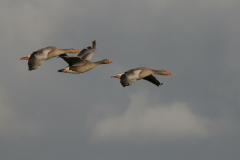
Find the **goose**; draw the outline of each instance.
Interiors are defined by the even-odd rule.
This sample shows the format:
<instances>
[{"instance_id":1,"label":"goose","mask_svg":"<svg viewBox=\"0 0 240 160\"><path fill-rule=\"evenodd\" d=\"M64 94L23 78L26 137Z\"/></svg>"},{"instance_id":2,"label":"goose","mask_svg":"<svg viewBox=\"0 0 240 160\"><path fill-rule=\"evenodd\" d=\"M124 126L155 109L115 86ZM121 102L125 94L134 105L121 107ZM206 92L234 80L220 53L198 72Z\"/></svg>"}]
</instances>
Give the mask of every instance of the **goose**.
<instances>
[{"instance_id":1,"label":"goose","mask_svg":"<svg viewBox=\"0 0 240 160\"><path fill-rule=\"evenodd\" d=\"M91 62L91 60L92 58L95 53L97 47L96 46L96 40L92 41L92 47L90 47L90 46L85 49L85 48L76 56L67 56L67 54L63 54L58 57L60 57L65 61L67 62L69 66L67 68L58 70L58 72L62 72L76 74L83 73L88 71L101 64L107 64L112 63L114 62L108 59L104 59L100 61L95 62Z\"/></svg>"},{"instance_id":2,"label":"goose","mask_svg":"<svg viewBox=\"0 0 240 160\"><path fill-rule=\"evenodd\" d=\"M49 59L60 55L66 53L76 53L81 51L74 48L66 49L59 49L53 46L48 46L50 47L43 48L33 52L33 53L27 56L21 58L21 60L28 60L28 69L29 71L34 70L40 67L44 60L48 60Z\"/></svg>"},{"instance_id":3,"label":"goose","mask_svg":"<svg viewBox=\"0 0 240 160\"><path fill-rule=\"evenodd\" d=\"M168 76L166 75L171 75L173 74L168 71L164 70L155 70L143 67L139 67L139 68L132 69L127 71L120 74L111 76L111 78L116 78L120 79L120 82L123 87L127 86L131 86L132 85L138 80L143 79L148 81L158 86L158 87L162 85L164 83L160 83L153 75L154 74Z\"/></svg>"}]
</instances>

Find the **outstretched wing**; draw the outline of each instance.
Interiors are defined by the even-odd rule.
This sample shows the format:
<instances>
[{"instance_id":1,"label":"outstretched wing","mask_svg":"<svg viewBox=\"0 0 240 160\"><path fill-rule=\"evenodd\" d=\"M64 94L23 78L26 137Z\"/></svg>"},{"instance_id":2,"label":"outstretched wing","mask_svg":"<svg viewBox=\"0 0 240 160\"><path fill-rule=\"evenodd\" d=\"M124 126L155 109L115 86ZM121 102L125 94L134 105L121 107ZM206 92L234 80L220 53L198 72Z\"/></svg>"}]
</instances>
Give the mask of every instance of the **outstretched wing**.
<instances>
[{"instance_id":1,"label":"outstretched wing","mask_svg":"<svg viewBox=\"0 0 240 160\"><path fill-rule=\"evenodd\" d=\"M60 57L70 65L68 66L72 66L78 64L83 64L86 62L79 57L77 56L67 56L67 54L63 54L58 57Z\"/></svg>"},{"instance_id":2,"label":"outstretched wing","mask_svg":"<svg viewBox=\"0 0 240 160\"><path fill-rule=\"evenodd\" d=\"M123 87L127 86L131 85L130 86L134 84L137 80L139 76L139 73L142 71L140 70L130 70L126 72L122 75L121 74L120 83L121 83Z\"/></svg>"},{"instance_id":3,"label":"outstretched wing","mask_svg":"<svg viewBox=\"0 0 240 160\"><path fill-rule=\"evenodd\" d=\"M51 49L44 49L46 50L37 51L33 52L29 58L28 63L28 65L29 71L34 70L40 67L43 62L47 57L48 53L52 51Z\"/></svg>"},{"instance_id":4,"label":"outstretched wing","mask_svg":"<svg viewBox=\"0 0 240 160\"><path fill-rule=\"evenodd\" d=\"M143 78L143 79L148 81L158 86L158 87L164 83L161 83L157 80L155 76L151 75L148 76Z\"/></svg>"},{"instance_id":5,"label":"outstretched wing","mask_svg":"<svg viewBox=\"0 0 240 160\"><path fill-rule=\"evenodd\" d=\"M87 47L87 49L83 49L77 56L81 58L82 60L86 60L91 61L92 58L95 53L96 49L96 42L95 39L92 43L92 47L88 46L90 47Z\"/></svg>"},{"instance_id":6,"label":"outstretched wing","mask_svg":"<svg viewBox=\"0 0 240 160\"><path fill-rule=\"evenodd\" d=\"M120 82L123 87L127 86L131 85L130 86L134 84L135 83L137 79L135 78L129 78L127 74L126 73L122 75L120 79Z\"/></svg>"}]
</instances>

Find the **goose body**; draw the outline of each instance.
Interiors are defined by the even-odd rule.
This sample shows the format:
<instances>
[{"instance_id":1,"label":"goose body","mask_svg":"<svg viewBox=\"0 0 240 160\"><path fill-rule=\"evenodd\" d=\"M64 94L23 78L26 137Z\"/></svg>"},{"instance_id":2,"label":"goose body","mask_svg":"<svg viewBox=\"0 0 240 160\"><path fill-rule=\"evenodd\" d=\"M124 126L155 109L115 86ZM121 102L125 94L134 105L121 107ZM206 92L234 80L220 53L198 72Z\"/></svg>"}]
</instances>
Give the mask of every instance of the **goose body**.
<instances>
[{"instance_id":1,"label":"goose body","mask_svg":"<svg viewBox=\"0 0 240 160\"><path fill-rule=\"evenodd\" d=\"M33 52L33 53L27 56L20 58L23 60L28 60L28 65L29 71L37 69L39 67L40 67L44 60L48 60L49 59L60 55L66 53L74 53L81 52L78 50L73 48L67 49L59 49L55 47L51 46L45 48L43 48Z\"/></svg>"},{"instance_id":2,"label":"goose body","mask_svg":"<svg viewBox=\"0 0 240 160\"><path fill-rule=\"evenodd\" d=\"M111 76L112 79L112 77L120 79L120 82L123 87L127 86L131 86L132 85L138 80L143 79L148 81L158 86L158 87L163 84L158 81L153 74L164 75L169 75L173 74L165 70L155 70L143 67L139 67L139 68L132 69L117 75Z\"/></svg>"},{"instance_id":3,"label":"goose body","mask_svg":"<svg viewBox=\"0 0 240 160\"><path fill-rule=\"evenodd\" d=\"M62 72L69 73L77 74L86 72L94 68L98 65L102 64L106 64L113 63L113 61L106 59L96 62L91 62L87 60L84 60L84 62L80 62L67 67L68 68L58 70L58 72Z\"/></svg>"},{"instance_id":4,"label":"goose body","mask_svg":"<svg viewBox=\"0 0 240 160\"><path fill-rule=\"evenodd\" d=\"M95 54L96 48L96 41L93 41L92 43L92 47L90 47L90 46L85 49L84 49L76 56L67 56L67 54L64 54L60 55L61 58L68 63L69 66L64 69L61 69L57 71L59 72L72 73L74 74L83 73L88 71L92 69L98 65L102 64L106 64L113 63L113 61L106 59L96 62L91 62L91 60L94 54Z\"/></svg>"}]
</instances>

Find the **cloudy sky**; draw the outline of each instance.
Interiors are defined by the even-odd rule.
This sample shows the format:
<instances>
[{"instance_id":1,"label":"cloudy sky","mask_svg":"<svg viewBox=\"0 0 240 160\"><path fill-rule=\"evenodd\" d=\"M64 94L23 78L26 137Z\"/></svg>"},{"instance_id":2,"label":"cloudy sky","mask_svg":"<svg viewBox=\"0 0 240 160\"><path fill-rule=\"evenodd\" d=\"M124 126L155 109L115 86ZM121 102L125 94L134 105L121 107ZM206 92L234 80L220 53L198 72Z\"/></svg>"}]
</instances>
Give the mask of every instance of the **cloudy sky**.
<instances>
[{"instance_id":1,"label":"cloudy sky","mask_svg":"<svg viewBox=\"0 0 240 160\"><path fill-rule=\"evenodd\" d=\"M120 1L104 0L40 0L1 0L0 5L0 19L1 23L0 32L1 63L0 98L0 159L17 160L64 160L68 159L103 160L123 160L127 159L136 160L184 160L188 159L201 160L215 160L238 159L240 155L240 125L240 87L239 83L240 75L240 19L240 0L221 1L217 0L139 0L124 0ZM41 67L33 71L28 71L27 62L19 59L38 49L52 45L61 48L76 48L80 50L90 45L94 39L97 43L97 51L91 61L97 61L107 58L114 61L114 64L101 65L90 71L82 74L70 74L56 72L68 65L61 58L55 58L45 61ZM138 81L132 86L123 88L117 79L110 78L111 76L136 67L147 67L153 69L166 69L174 74L170 76L156 76L163 85L158 87L144 80Z\"/></svg>"}]
</instances>

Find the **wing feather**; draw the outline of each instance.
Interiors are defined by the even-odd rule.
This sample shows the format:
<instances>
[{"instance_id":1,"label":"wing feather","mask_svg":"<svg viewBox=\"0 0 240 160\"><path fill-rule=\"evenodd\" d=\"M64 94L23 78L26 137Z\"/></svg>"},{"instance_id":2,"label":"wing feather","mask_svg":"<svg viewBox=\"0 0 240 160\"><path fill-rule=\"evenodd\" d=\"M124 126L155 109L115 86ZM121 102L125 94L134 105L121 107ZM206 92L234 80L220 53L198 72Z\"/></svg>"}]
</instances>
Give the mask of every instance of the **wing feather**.
<instances>
[{"instance_id":1,"label":"wing feather","mask_svg":"<svg viewBox=\"0 0 240 160\"><path fill-rule=\"evenodd\" d=\"M46 50L37 51L33 52L29 58L28 63L28 65L29 71L34 70L40 67L43 62L47 57L48 53L52 51L51 49L44 49Z\"/></svg>"},{"instance_id":2,"label":"wing feather","mask_svg":"<svg viewBox=\"0 0 240 160\"><path fill-rule=\"evenodd\" d=\"M63 53L63 55L59 56L60 57L69 64L69 66L77 65L80 64L85 64L86 62L81 58L77 56L67 56L66 54L66 57Z\"/></svg>"},{"instance_id":3,"label":"wing feather","mask_svg":"<svg viewBox=\"0 0 240 160\"><path fill-rule=\"evenodd\" d=\"M90 47L87 47L87 49L84 48L77 56L81 58L82 60L86 60L91 61L92 58L95 53L96 49L96 42L95 39L92 43L92 47L88 46Z\"/></svg>"},{"instance_id":4,"label":"wing feather","mask_svg":"<svg viewBox=\"0 0 240 160\"><path fill-rule=\"evenodd\" d=\"M158 86L158 87L164 83L161 83L157 80L155 76L151 75L148 76L143 78L143 79L148 81Z\"/></svg>"}]
</instances>

